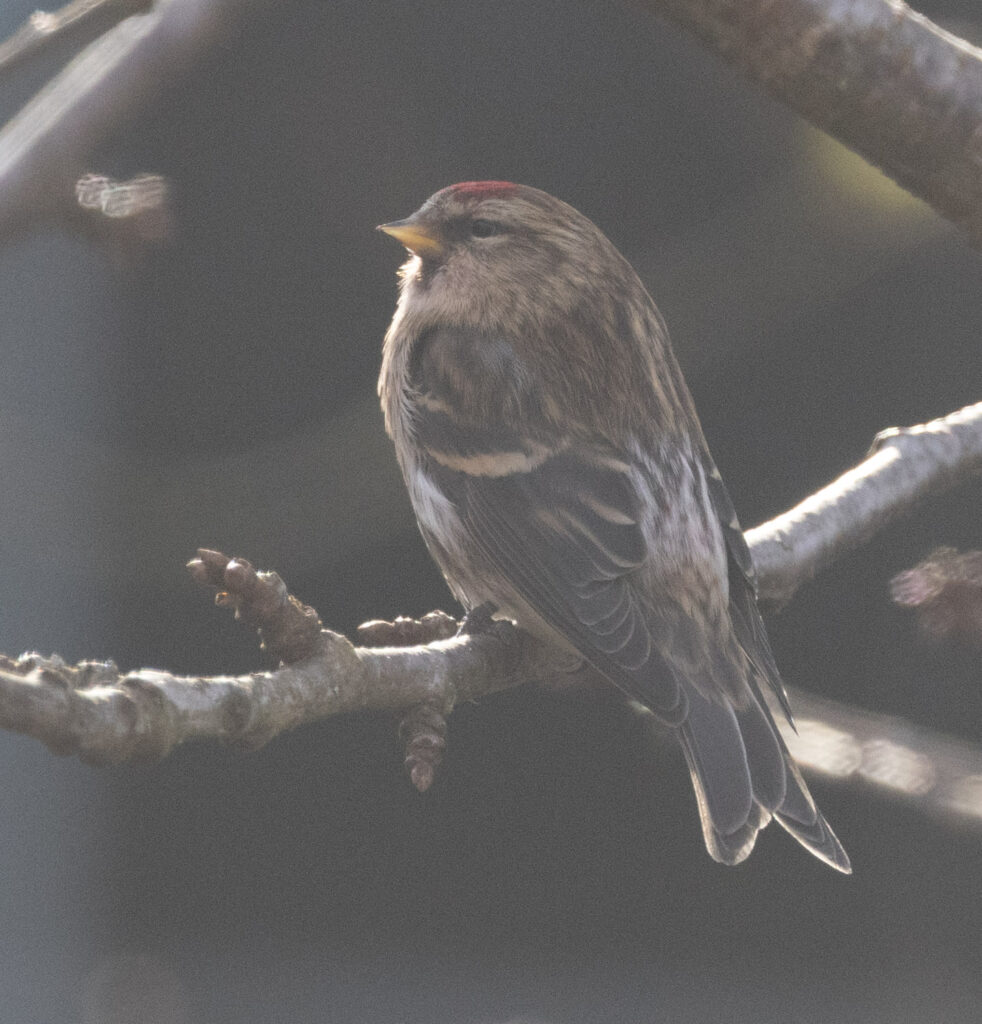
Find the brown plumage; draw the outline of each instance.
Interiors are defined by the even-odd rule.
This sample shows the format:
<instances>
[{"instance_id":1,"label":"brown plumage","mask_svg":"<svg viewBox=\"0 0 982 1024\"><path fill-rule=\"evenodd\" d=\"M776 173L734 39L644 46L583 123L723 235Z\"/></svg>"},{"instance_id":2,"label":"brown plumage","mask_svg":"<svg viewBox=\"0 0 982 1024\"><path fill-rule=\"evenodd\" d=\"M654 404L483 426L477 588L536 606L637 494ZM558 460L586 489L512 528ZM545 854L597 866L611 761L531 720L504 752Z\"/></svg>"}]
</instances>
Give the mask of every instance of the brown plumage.
<instances>
[{"instance_id":1,"label":"brown plumage","mask_svg":"<svg viewBox=\"0 0 982 1024\"><path fill-rule=\"evenodd\" d=\"M709 853L724 863L738 863L751 852L758 830L774 817L812 853L843 872L849 860L814 803L773 722L762 692L769 687L787 711L786 699L756 604L752 562L732 506L711 457L660 315L635 272L598 228L571 207L536 189L497 181L455 185L434 195L411 218L382 226L413 253L402 269L400 301L385 340L378 392L424 538L458 599L469 609L489 602L537 636L590 662L602 675L677 731L690 769Z\"/></svg>"}]
</instances>

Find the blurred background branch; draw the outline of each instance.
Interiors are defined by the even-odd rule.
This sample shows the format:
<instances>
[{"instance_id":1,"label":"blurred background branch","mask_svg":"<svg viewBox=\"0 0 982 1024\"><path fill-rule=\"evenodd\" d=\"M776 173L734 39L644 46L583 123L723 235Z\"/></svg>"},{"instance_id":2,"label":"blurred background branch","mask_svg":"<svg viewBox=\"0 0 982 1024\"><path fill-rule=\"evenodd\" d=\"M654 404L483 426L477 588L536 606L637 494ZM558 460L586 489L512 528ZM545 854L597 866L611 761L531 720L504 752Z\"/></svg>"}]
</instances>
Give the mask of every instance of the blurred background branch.
<instances>
[{"instance_id":1,"label":"blurred background branch","mask_svg":"<svg viewBox=\"0 0 982 1024\"><path fill-rule=\"evenodd\" d=\"M982 239L982 52L896 0L781 0L630 0L648 10L665 15L696 34L711 49L767 89L770 94L853 149L965 231L975 245Z\"/></svg>"},{"instance_id":2,"label":"blurred background branch","mask_svg":"<svg viewBox=\"0 0 982 1024\"><path fill-rule=\"evenodd\" d=\"M76 196L75 187L94 148L113 132L117 132L141 107L214 42L216 34L226 31L256 4L256 0L156 0L152 3L118 0L71 3L54 15L37 14L4 44L0 58L0 73L44 53L54 43L72 44L86 31L105 29L45 85L0 131L0 239L22 230L28 223L72 217Z\"/></svg>"},{"instance_id":3,"label":"blurred background branch","mask_svg":"<svg viewBox=\"0 0 982 1024\"><path fill-rule=\"evenodd\" d=\"M896 604L914 611L918 625L925 635L933 640L958 641L982 649L982 551L959 552L952 548L942 547L911 569L897 575L891 582L891 594Z\"/></svg>"},{"instance_id":4,"label":"blurred background branch","mask_svg":"<svg viewBox=\"0 0 982 1024\"><path fill-rule=\"evenodd\" d=\"M850 147L962 228L976 244L982 239L982 52L894 0L790 0L777 6L769 0L627 0L650 11L672 18L798 113ZM72 187L91 149L183 64L259 0L75 0L55 14L36 13L23 28L0 46L0 74L18 66L55 43L102 30L102 35L65 68L0 132L0 238L30 219L69 213Z\"/></svg>"},{"instance_id":5,"label":"blurred background branch","mask_svg":"<svg viewBox=\"0 0 982 1024\"><path fill-rule=\"evenodd\" d=\"M73 0L55 13L35 11L22 27L0 44L0 77L57 44L74 43L91 40L122 19L150 8L154 0Z\"/></svg>"},{"instance_id":6,"label":"blurred background branch","mask_svg":"<svg viewBox=\"0 0 982 1024\"><path fill-rule=\"evenodd\" d=\"M951 737L900 718L850 706L792 687L789 692L798 731L781 728L793 756L809 771L839 783L867 787L870 793L906 804L947 824L959 823L976 828L982 827L982 746Z\"/></svg>"}]
</instances>

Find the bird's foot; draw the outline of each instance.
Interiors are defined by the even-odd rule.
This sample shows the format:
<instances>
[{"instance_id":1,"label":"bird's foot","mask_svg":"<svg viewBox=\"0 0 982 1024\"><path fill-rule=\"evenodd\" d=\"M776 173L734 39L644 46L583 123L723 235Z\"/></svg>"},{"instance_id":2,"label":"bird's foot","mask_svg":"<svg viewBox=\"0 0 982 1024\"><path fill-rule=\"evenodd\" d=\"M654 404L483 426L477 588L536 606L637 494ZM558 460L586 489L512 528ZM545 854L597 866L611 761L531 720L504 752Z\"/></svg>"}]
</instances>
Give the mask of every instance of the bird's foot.
<instances>
[{"instance_id":1,"label":"bird's foot","mask_svg":"<svg viewBox=\"0 0 982 1024\"><path fill-rule=\"evenodd\" d=\"M498 606L492 602L485 602L467 611L460 623L457 630L457 636L477 635L490 632L495 625L494 614L498 610Z\"/></svg>"}]
</instances>

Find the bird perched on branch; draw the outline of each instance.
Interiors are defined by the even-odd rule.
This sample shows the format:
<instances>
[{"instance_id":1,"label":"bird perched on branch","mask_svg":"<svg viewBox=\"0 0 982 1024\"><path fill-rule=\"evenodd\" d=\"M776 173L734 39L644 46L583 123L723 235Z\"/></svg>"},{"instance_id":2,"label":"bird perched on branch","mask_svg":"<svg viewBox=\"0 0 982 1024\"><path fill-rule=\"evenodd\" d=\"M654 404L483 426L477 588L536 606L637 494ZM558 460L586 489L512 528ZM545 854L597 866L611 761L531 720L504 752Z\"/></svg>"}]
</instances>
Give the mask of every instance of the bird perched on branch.
<instances>
[{"instance_id":1,"label":"bird perched on branch","mask_svg":"<svg viewBox=\"0 0 982 1024\"><path fill-rule=\"evenodd\" d=\"M537 189L504 182L461 183L439 191L409 218L380 226L411 252L401 271L400 299L385 341L378 393L423 536L455 595L468 611L489 604L533 634L580 658L676 732L688 762L708 852L718 861L734 865L749 856L759 830L774 818L810 852L841 872L850 870L848 857L818 809L779 734L763 694L769 687L788 715L787 700L756 603L753 565L733 507L711 456L661 316L634 270L596 226L572 207Z\"/></svg>"}]
</instances>

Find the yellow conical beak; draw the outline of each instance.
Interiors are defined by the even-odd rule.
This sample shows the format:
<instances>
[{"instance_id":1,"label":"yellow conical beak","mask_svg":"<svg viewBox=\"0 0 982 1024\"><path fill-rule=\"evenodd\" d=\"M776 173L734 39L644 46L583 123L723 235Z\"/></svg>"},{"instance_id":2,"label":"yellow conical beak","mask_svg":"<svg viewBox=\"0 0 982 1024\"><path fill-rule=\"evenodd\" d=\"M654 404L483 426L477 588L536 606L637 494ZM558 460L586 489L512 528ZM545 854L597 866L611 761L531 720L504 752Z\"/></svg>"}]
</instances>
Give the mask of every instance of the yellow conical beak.
<instances>
[{"instance_id":1,"label":"yellow conical beak","mask_svg":"<svg viewBox=\"0 0 982 1024\"><path fill-rule=\"evenodd\" d=\"M412 217L402 220L380 225L376 228L394 237L410 251L422 257L438 257L443 251L443 243L436 235L417 223L412 222Z\"/></svg>"}]
</instances>

